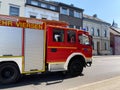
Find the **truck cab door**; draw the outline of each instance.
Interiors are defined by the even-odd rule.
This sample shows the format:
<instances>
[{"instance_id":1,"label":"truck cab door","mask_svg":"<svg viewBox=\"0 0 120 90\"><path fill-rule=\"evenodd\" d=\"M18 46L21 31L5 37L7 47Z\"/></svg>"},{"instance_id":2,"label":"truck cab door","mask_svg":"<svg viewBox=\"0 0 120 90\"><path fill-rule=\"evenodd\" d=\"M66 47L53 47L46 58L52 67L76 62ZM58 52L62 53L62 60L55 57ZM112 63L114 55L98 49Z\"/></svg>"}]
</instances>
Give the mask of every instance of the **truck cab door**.
<instances>
[{"instance_id":1,"label":"truck cab door","mask_svg":"<svg viewBox=\"0 0 120 90\"><path fill-rule=\"evenodd\" d=\"M50 27L48 28L47 29L47 63L53 63L64 62L65 58L65 54L64 56L63 53L64 48L63 48L65 45L65 34L64 36L65 32L63 29L56 28Z\"/></svg>"}]
</instances>

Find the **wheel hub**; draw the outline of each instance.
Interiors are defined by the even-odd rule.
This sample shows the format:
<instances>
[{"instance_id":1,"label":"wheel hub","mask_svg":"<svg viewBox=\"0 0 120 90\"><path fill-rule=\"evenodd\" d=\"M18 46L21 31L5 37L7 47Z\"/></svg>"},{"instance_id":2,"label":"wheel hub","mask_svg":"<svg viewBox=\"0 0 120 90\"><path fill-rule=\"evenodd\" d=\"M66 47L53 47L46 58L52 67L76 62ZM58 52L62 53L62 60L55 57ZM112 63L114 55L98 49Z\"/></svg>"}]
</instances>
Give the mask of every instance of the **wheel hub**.
<instances>
[{"instance_id":1,"label":"wheel hub","mask_svg":"<svg viewBox=\"0 0 120 90\"><path fill-rule=\"evenodd\" d=\"M4 78L8 78L7 79L12 77L14 73L13 72L13 71L8 69L4 69L2 73L2 77Z\"/></svg>"}]
</instances>

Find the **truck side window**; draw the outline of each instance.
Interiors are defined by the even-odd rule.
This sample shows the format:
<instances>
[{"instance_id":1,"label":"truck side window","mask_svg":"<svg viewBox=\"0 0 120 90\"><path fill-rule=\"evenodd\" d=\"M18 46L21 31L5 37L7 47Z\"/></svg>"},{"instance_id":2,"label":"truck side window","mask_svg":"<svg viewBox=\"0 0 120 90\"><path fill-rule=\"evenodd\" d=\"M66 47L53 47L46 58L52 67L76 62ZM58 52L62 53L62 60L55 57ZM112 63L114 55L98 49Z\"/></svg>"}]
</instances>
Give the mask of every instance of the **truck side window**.
<instances>
[{"instance_id":1,"label":"truck side window","mask_svg":"<svg viewBox=\"0 0 120 90\"><path fill-rule=\"evenodd\" d=\"M67 42L71 43L75 43L76 41L76 35L75 31L71 30L70 29L67 33Z\"/></svg>"},{"instance_id":2,"label":"truck side window","mask_svg":"<svg viewBox=\"0 0 120 90\"><path fill-rule=\"evenodd\" d=\"M58 29L54 29L53 32L53 41L56 42L64 42L64 30Z\"/></svg>"},{"instance_id":3,"label":"truck side window","mask_svg":"<svg viewBox=\"0 0 120 90\"><path fill-rule=\"evenodd\" d=\"M90 41L88 36L84 34L80 35L79 36L79 40L80 44L86 45L90 45Z\"/></svg>"}]
</instances>

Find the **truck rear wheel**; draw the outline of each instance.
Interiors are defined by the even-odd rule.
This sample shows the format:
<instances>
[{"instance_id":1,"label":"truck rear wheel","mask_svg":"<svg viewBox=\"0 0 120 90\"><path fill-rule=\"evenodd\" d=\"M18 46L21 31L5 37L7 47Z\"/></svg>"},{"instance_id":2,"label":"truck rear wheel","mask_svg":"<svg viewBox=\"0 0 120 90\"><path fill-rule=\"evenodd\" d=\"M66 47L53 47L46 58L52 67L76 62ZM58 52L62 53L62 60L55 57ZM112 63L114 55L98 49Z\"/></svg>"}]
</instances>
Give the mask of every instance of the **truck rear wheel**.
<instances>
[{"instance_id":1,"label":"truck rear wheel","mask_svg":"<svg viewBox=\"0 0 120 90\"><path fill-rule=\"evenodd\" d=\"M76 59L77 60L73 60L70 64L68 68L68 71L71 76L77 76L81 74L83 70L83 66L81 61L80 63L80 60Z\"/></svg>"},{"instance_id":2,"label":"truck rear wheel","mask_svg":"<svg viewBox=\"0 0 120 90\"><path fill-rule=\"evenodd\" d=\"M0 65L0 83L5 84L12 83L16 82L19 78L20 77L20 73L16 64L12 63L4 63Z\"/></svg>"}]
</instances>

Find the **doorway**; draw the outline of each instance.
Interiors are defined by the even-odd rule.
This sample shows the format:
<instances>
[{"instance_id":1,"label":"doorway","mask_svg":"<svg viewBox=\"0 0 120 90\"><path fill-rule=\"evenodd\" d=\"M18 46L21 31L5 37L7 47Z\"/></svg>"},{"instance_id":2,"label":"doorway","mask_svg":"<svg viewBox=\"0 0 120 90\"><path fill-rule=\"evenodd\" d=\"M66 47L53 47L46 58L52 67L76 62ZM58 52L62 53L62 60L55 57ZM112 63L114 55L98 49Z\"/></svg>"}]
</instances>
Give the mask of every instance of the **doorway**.
<instances>
[{"instance_id":1,"label":"doorway","mask_svg":"<svg viewBox=\"0 0 120 90\"><path fill-rule=\"evenodd\" d=\"M97 55L100 55L100 42L97 42Z\"/></svg>"}]
</instances>

